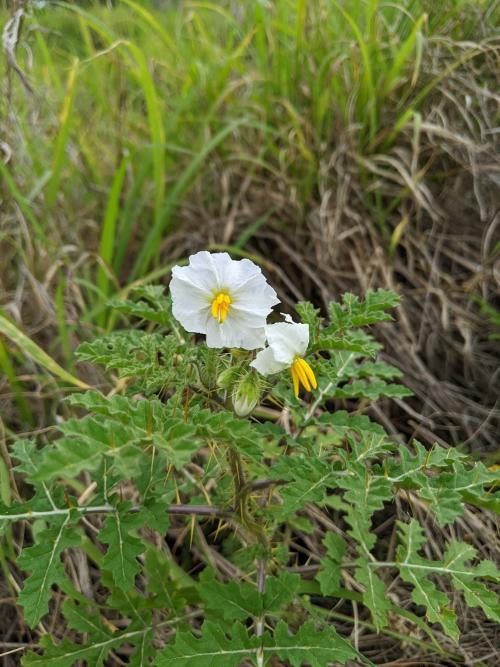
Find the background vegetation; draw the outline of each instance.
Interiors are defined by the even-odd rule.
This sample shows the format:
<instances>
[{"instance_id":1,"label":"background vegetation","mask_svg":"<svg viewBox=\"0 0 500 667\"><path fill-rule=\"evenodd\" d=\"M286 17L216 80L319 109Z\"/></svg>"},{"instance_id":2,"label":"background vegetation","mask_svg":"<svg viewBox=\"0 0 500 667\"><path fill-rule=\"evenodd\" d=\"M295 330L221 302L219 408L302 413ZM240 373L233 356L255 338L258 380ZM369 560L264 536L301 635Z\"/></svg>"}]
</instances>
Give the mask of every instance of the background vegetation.
<instances>
[{"instance_id":1,"label":"background vegetation","mask_svg":"<svg viewBox=\"0 0 500 667\"><path fill-rule=\"evenodd\" d=\"M460 445L493 465L497 459L498 405L498 278L499 274L498 155L498 2L458 0L381 2L377 0L277 0L273 2L121 2L4 3L0 159L2 209L0 343L3 481L10 475L9 441L19 433L42 431L67 415L59 400L73 384L119 385L119 381L75 362L73 351L78 343L126 325L127 317L107 308L108 298L126 299L132 287L167 281L171 265L200 248L225 249L261 262L287 306L307 297L320 308L347 289L362 295L368 288L393 288L404 296L396 322L377 324L375 331L386 347L385 359L400 368L415 397L407 401L367 403L364 410L394 435L417 436L422 442ZM31 642L6 588L5 641ZM474 617L470 617L470 640L466 640L468 658L487 654ZM474 530L491 541L491 517L478 511ZM401 656L402 647L380 648L383 662Z\"/></svg>"}]
</instances>

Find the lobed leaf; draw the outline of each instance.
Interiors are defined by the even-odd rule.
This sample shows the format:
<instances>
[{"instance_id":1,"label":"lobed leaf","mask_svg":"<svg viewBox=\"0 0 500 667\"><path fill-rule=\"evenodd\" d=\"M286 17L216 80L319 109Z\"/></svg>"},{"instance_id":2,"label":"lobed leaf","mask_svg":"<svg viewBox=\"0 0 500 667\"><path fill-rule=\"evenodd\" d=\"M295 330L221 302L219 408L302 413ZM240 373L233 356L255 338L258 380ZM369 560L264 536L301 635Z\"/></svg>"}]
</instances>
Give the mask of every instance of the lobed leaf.
<instances>
[{"instance_id":1,"label":"lobed leaf","mask_svg":"<svg viewBox=\"0 0 500 667\"><path fill-rule=\"evenodd\" d=\"M143 553L145 546L142 540L130 534L132 530L136 529L142 525L143 520L140 514L134 514L129 511L130 503L119 503L113 513L107 517L103 527L99 533L100 540L109 546L103 560L103 567L110 572L116 585L123 590L133 588L135 577L141 567L136 557Z\"/></svg>"},{"instance_id":2,"label":"lobed leaf","mask_svg":"<svg viewBox=\"0 0 500 667\"><path fill-rule=\"evenodd\" d=\"M35 627L43 616L48 612L48 603L52 594L52 585L58 583L65 575L64 568L61 562L60 557L64 549L68 547L77 546L80 542L80 536L70 524L70 514L66 518L55 521L53 526L39 533L37 543L30 547L25 548L17 560L19 567L32 572L25 581L23 587L18 596L18 603L24 607L24 618L31 628Z\"/></svg>"}]
</instances>

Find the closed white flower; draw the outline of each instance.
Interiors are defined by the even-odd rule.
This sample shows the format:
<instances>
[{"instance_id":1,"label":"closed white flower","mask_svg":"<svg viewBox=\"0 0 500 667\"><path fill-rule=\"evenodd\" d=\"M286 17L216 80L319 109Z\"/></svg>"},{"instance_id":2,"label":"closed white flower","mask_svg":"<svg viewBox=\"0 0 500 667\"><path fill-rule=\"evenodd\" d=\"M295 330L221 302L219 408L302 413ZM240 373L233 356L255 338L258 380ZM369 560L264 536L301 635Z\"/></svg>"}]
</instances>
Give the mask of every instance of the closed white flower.
<instances>
[{"instance_id":1,"label":"closed white flower","mask_svg":"<svg viewBox=\"0 0 500 667\"><path fill-rule=\"evenodd\" d=\"M172 270L172 279L170 285L173 315L182 325L189 332L206 334L207 346L212 348L235 347L250 350L263 347L265 343L264 329L267 317L273 308L279 301L273 288L268 284L259 267L248 259L234 260L226 253L212 253L202 251L190 257L188 266L175 266Z\"/></svg>"},{"instance_id":2,"label":"closed white flower","mask_svg":"<svg viewBox=\"0 0 500 667\"><path fill-rule=\"evenodd\" d=\"M298 398L300 384L308 391L317 388L317 382L313 370L304 358L309 344L309 325L296 323L287 315L284 322L274 324L266 326L265 330L268 346L264 350L260 351L250 365L264 376L275 374L289 368L292 376L295 397Z\"/></svg>"}]
</instances>

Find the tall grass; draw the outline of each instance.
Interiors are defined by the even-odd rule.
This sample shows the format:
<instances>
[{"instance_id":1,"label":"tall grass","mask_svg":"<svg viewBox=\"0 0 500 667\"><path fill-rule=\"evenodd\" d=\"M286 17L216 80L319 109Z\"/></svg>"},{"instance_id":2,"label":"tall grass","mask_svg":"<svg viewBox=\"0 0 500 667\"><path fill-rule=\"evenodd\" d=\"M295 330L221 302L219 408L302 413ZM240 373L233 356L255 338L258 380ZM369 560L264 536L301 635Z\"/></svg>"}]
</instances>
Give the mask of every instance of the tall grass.
<instances>
[{"instance_id":1,"label":"tall grass","mask_svg":"<svg viewBox=\"0 0 500 667\"><path fill-rule=\"evenodd\" d=\"M456 37L464 42L472 36L488 5L474 0L439 1L407 0L389 4L378 0L278 0L267 4L261 1L154 3L123 0L108 4L56 2L29 11L17 47L18 64L32 83L33 95L15 84L11 98L2 102L1 132L11 157L0 165L3 194L38 244L35 253L42 251L63 275L57 283L74 292L82 323L108 330L114 321L106 309L106 299L160 269L162 243L177 228L197 182L208 182L222 165L237 165L254 180L284 185L295 199L298 225L315 200L320 174L325 172L340 135L351 144L352 160L359 164L366 208L384 233L386 217L409 192L402 190L390 198L379 188L379 178L364 166L371 154L390 151L406 125L417 125L421 108L439 83L422 68L430 42ZM52 342L68 352L71 327L64 326L62 286L55 299L60 338ZM473 43L457 56L450 46L449 69L479 55ZM245 243L268 219L263 213L244 237ZM210 207L215 193L208 187L196 194ZM65 286L68 270L74 282Z\"/></svg>"}]
</instances>

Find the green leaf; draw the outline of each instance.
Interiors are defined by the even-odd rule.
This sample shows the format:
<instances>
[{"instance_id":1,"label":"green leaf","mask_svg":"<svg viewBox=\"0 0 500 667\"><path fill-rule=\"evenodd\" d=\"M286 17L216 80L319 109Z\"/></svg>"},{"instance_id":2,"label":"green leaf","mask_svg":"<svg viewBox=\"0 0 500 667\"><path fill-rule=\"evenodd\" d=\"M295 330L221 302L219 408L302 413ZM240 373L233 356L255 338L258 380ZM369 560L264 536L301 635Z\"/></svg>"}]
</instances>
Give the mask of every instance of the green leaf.
<instances>
[{"instance_id":1,"label":"green leaf","mask_svg":"<svg viewBox=\"0 0 500 667\"><path fill-rule=\"evenodd\" d=\"M388 612L392 609L392 605L390 601L387 597L387 590L385 584L379 576L371 569L369 559L365 557L361 557L356 561L357 567L355 572L356 580L364 586L363 598L363 602L370 611L375 626L378 632L388 625Z\"/></svg>"},{"instance_id":2,"label":"green leaf","mask_svg":"<svg viewBox=\"0 0 500 667\"><path fill-rule=\"evenodd\" d=\"M347 512L346 520L351 526L349 533L359 544L361 556L366 557L376 542L376 536L371 530L372 516L374 512L383 509L384 503L390 501L393 497L390 483L383 477L375 476L358 464L354 469L349 471L349 477L339 477L337 485L346 490L343 497Z\"/></svg>"},{"instance_id":3,"label":"green leaf","mask_svg":"<svg viewBox=\"0 0 500 667\"><path fill-rule=\"evenodd\" d=\"M199 593L209 611L216 617L221 617L226 621L243 620L264 614L278 613L281 607L292 602L298 591L300 583L300 576L284 571L278 577L270 576L266 577L264 594L259 593L254 585L248 582L242 582L232 581L223 583L215 580L213 571L207 567L200 576Z\"/></svg>"},{"instance_id":4,"label":"green leaf","mask_svg":"<svg viewBox=\"0 0 500 667\"><path fill-rule=\"evenodd\" d=\"M206 568L200 576L199 593L209 613L228 621L238 620L243 621L250 617L262 614L262 597L255 586L248 582L233 581L222 583L217 581L212 570Z\"/></svg>"},{"instance_id":5,"label":"green leaf","mask_svg":"<svg viewBox=\"0 0 500 667\"><path fill-rule=\"evenodd\" d=\"M37 655L31 652L24 657L22 663L23 667L37 666L42 667L72 667L79 661L84 661L93 667L103 667L110 650L125 644L131 644L138 647L138 652L144 643L147 651L151 647L153 627L148 627L136 630L128 629L124 632L111 634L98 626L89 616L84 619L82 609L76 613L80 617L78 623L82 629L85 626L93 631L86 644L75 643L66 639L56 645L49 634L42 636L39 646L44 649L43 655ZM137 651L135 661L130 664L144 666L149 663L136 662ZM76 621L75 615L70 612L72 621Z\"/></svg>"},{"instance_id":6,"label":"green leaf","mask_svg":"<svg viewBox=\"0 0 500 667\"><path fill-rule=\"evenodd\" d=\"M144 287L133 289L132 296L140 297L136 300L127 300L113 299L108 302L108 305L122 313L131 315L140 319L156 323L165 326L171 326L171 308L170 299L164 295L165 288L161 285L157 286L149 285Z\"/></svg>"},{"instance_id":7,"label":"green leaf","mask_svg":"<svg viewBox=\"0 0 500 667\"><path fill-rule=\"evenodd\" d=\"M477 554L473 546L454 540L448 547L443 557L443 566L449 572L455 589L463 592L465 600L469 607L480 607L490 620L500 623L500 598L497 593L487 587L482 582L477 581L477 577L485 577L500 584L500 573L491 561L483 561L477 566L466 565L466 561L476 558Z\"/></svg>"},{"instance_id":8,"label":"green leaf","mask_svg":"<svg viewBox=\"0 0 500 667\"><path fill-rule=\"evenodd\" d=\"M402 580L412 585L412 598L415 603L425 607L428 621L441 624L446 634L458 641L459 632L455 614L449 606L450 602L446 594L439 590L428 577L432 573L443 572L443 567L440 563L430 562L420 556L418 552L426 541L419 523L414 518L407 525L398 521L399 533L402 544L398 547L397 554L398 566Z\"/></svg>"},{"instance_id":9,"label":"green leaf","mask_svg":"<svg viewBox=\"0 0 500 667\"><path fill-rule=\"evenodd\" d=\"M283 570L276 576L268 576L266 579L262 605L263 611L267 614L278 613L282 607L293 602L298 593L300 586L300 575Z\"/></svg>"},{"instance_id":10,"label":"green leaf","mask_svg":"<svg viewBox=\"0 0 500 667\"><path fill-rule=\"evenodd\" d=\"M402 385L389 383L382 380L376 380L369 382L362 380L356 380L352 382L336 388L333 396L337 398L366 398L371 400L375 400L381 397L396 398L401 399L412 395L412 391Z\"/></svg>"},{"instance_id":11,"label":"green leaf","mask_svg":"<svg viewBox=\"0 0 500 667\"><path fill-rule=\"evenodd\" d=\"M341 565L346 549L346 543L340 536L332 532L328 532L324 538L323 543L327 551L326 556L322 558L320 564L321 566L316 578L320 585L320 590L323 595L333 595L340 590L341 574Z\"/></svg>"},{"instance_id":12,"label":"green leaf","mask_svg":"<svg viewBox=\"0 0 500 667\"><path fill-rule=\"evenodd\" d=\"M342 300L342 305L334 302L330 303L329 310L332 329L344 329L365 326L381 321L392 319L391 315L385 311L395 308L399 304L400 298L396 293L380 289L374 292L367 291L363 302L356 295L349 293L344 294Z\"/></svg>"},{"instance_id":13,"label":"green leaf","mask_svg":"<svg viewBox=\"0 0 500 667\"><path fill-rule=\"evenodd\" d=\"M141 330L130 330L117 332L80 345L77 350L77 354L81 360L104 365L109 369L116 369L120 378L131 377L135 378L141 391L145 391L149 394L160 390L167 385L184 386L194 372L189 370L192 350L179 342L176 336L170 334L165 336L158 333L147 333Z\"/></svg>"},{"instance_id":14,"label":"green leaf","mask_svg":"<svg viewBox=\"0 0 500 667\"><path fill-rule=\"evenodd\" d=\"M185 422L183 415L172 417L170 408L157 399L135 400L116 395L109 399L96 392L88 392L82 396L72 397L69 402L86 408L97 414L86 416L80 419L69 419L58 426L63 436L44 449L37 472L31 477L36 480L48 480L58 477L73 478L83 470L97 470L105 457L119 472L121 477L134 478L144 458L150 459L154 448L158 448L166 456L168 463L180 468L188 462L201 445L200 440L196 436L196 426Z\"/></svg>"},{"instance_id":15,"label":"green leaf","mask_svg":"<svg viewBox=\"0 0 500 667\"><path fill-rule=\"evenodd\" d=\"M321 630L316 629L314 623L309 621L302 625L295 634L291 634L290 630L284 621L280 621L275 628L273 637L267 634L264 638L264 656L276 655L282 660L288 660L293 667L300 667L305 663L315 667L326 667L331 665L333 656L336 663L344 664L348 660L359 660L360 656L349 643L348 641L341 637L329 625Z\"/></svg>"},{"instance_id":16,"label":"green leaf","mask_svg":"<svg viewBox=\"0 0 500 667\"><path fill-rule=\"evenodd\" d=\"M374 340L371 336L362 331L350 332L341 336L337 334L333 335L329 333L329 328L323 330L316 341L310 348L314 351L346 351L372 357L380 350L381 345Z\"/></svg>"},{"instance_id":17,"label":"green leaf","mask_svg":"<svg viewBox=\"0 0 500 667\"><path fill-rule=\"evenodd\" d=\"M188 575L184 575L186 579L180 580L176 579L174 569L174 564L160 551L148 545L146 552L144 564L144 571L148 578L147 589L148 593L152 594L155 608L166 610L173 610L180 613L187 603L186 596L192 601L199 602L198 594L195 591L194 585L191 587L191 581Z\"/></svg>"},{"instance_id":18,"label":"green leaf","mask_svg":"<svg viewBox=\"0 0 500 667\"><path fill-rule=\"evenodd\" d=\"M136 557L145 551L145 543L138 538L130 535L130 531L136 529L142 525L142 517L138 514L134 514L129 511L130 503L120 503L113 514L108 516L99 534L100 540L109 546L103 560L103 567L110 572L116 585L123 590L128 590L134 586L135 577L141 567Z\"/></svg>"},{"instance_id":19,"label":"green leaf","mask_svg":"<svg viewBox=\"0 0 500 667\"><path fill-rule=\"evenodd\" d=\"M52 593L51 586L66 576L60 557L65 548L79 545L80 537L69 524L70 514L65 519L60 521L58 525L53 526L39 533L37 543L25 549L17 560L18 564L22 569L31 571L30 576L25 580L24 585L18 597L18 603L24 607L24 618L31 628L35 627L43 616L48 612L48 603Z\"/></svg>"},{"instance_id":20,"label":"green leaf","mask_svg":"<svg viewBox=\"0 0 500 667\"><path fill-rule=\"evenodd\" d=\"M344 664L347 660L360 658L352 646L329 626L319 632L311 621L306 623L293 635L285 622L279 621L272 635L267 631L261 639L250 634L246 627L239 623L235 623L225 631L222 626L206 621L202 628L201 637L197 638L190 632L177 633L174 643L168 646L160 653L155 662L156 667L237 667L246 659L255 659L257 652L261 652L266 661L276 655L281 661L287 661L294 667L307 664L313 667L327 667L331 665L333 655L336 663Z\"/></svg>"},{"instance_id":21,"label":"green leaf","mask_svg":"<svg viewBox=\"0 0 500 667\"><path fill-rule=\"evenodd\" d=\"M284 519L303 509L305 504L309 502L321 503L326 496L328 487L333 485L338 473L332 466L318 459L305 456L296 455L288 457L282 457L271 467L269 475L271 479L287 480L291 482L279 488L282 501L281 505L272 507L273 514L279 519Z\"/></svg>"},{"instance_id":22,"label":"green leaf","mask_svg":"<svg viewBox=\"0 0 500 667\"><path fill-rule=\"evenodd\" d=\"M255 653L259 644L259 638L249 635L247 629L240 623L236 623L231 627L206 621L202 627L200 639L196 637L189 631L176 633L175 640L159 653L154 664L158 667L237 667L245 659L250 659Z\"/></svg>"}]
</instances>

